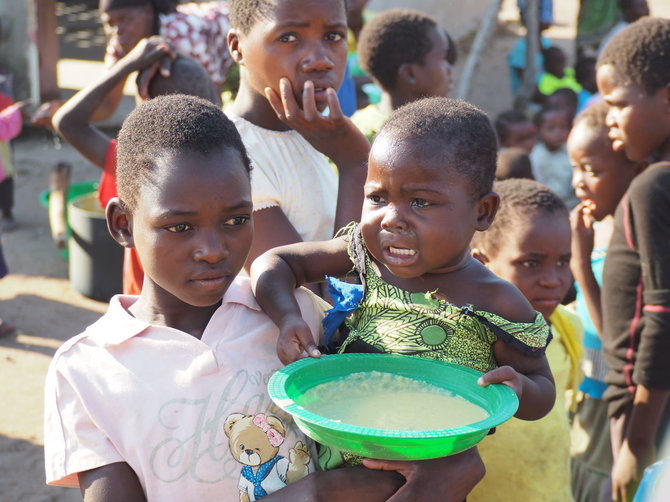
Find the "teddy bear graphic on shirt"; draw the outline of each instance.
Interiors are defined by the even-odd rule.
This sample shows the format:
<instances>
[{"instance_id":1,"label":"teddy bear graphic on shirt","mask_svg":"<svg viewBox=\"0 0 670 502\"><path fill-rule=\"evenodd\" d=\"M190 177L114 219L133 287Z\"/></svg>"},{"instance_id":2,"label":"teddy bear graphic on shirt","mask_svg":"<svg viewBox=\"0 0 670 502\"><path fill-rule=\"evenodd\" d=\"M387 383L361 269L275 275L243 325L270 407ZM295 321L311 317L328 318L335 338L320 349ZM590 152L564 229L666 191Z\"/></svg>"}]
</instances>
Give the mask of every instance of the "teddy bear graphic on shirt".
<instances>
[{"instance_id":1,"label":"teddy bear graphic on shirt","mask_svg":"<svg viewBox=\"0 0 670 502\"><path fill-rule=\"evenodd\" d=\"M284 442L286 430L281 420L275 416L260 413L254 416L238 413L233 413L227 417L224 423L224 431L229 440L229 449L233 456L242 466L239 484L241 502L255 501L307 475L311 458L308 448L302 441L297 441L293 448L289 449L288 458L279 455L279 446Z\"/></svg>"}]
</instances>

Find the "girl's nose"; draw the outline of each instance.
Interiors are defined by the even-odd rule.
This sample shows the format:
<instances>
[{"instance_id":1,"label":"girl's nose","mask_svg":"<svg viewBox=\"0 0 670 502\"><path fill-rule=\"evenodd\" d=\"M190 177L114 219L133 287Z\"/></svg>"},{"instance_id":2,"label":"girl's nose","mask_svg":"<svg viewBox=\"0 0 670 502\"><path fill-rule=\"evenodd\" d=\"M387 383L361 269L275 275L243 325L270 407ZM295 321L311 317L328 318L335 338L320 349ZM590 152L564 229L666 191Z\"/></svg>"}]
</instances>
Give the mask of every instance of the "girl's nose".
<instances>
[{"instance_id":1,"label":"girl's nose","mask_svg":"<svg viewBox=\"0 0 670 502\"><path fill-rule=\"evenodd\" d=\"M328 53L328 52L321 42L310 44L306 53L302 61L302 69L306 72L324 72L332 70L334 68L334 64Z\"/></svg>"},{"instance_id":2,"label":"girl's nose","mask_svg":"<svg viewBox=\"0 0 670 502\"><path fill-rule=\"evenodd\" d=\"M572 181L571 181L573 189L583 186L584 182L584 176L581 170L576 168L574 170L573 168Z\"/></svg>"},{"instance_id":3,"label":"girl's nose","mask_svg":"<svg viewBox=\"0 0 670 502\"><path fill-rule=\"evenodd\" d=\"M561 273L553 267L550 267L546 270L545 270L540 279L540 283L543 287L548 288L555 288L561 286Z\"/></svg>"},{"instance_id":4,"label":"girl's nose","mask_svg":"<svg viewBox=\"0 0 670 502\"><path fill-rule=\"evenodd\" d=\"M384 230L393 231L404 231L407 229L407 225L406 221L401 212L397 206L392 204L388 204L385 209L383 217L381 222L381 226Z\"/></svg>"},{"instance_id":5,"label":"girl's nose","mask_svg":"<svg viewBox=\"0 0 670 502\"><path fill-rule=\"evenodd\" d=\"M202 231L194 253L194 258L198 261L204 261L210 263L218 263L228 255L228 250L224 238L219 232L213 231Z\"/></svg>"}]
</instances>

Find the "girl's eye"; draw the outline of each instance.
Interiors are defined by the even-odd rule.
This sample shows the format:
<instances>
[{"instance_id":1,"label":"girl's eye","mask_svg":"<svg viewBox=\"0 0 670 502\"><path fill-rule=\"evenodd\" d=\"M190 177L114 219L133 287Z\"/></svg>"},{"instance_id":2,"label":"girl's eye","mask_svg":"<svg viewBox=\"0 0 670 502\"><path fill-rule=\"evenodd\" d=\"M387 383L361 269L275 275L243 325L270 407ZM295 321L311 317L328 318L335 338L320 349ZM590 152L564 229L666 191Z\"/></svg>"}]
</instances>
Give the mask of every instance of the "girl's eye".
<instances>
[{"instance_id":1,"label":"girl's eye","mask_svg":"<svg viewBox=\"0 0 670 502\"><path fill-rule=\"evenodd\" d=\"M414 207L422 208L426 207L430 205L430 203L424 199L418 198L416 198L412 200L411 205Z\"/></svg>"},{"instance_id":2,"label":"girl's eye","mask_svg":"<svg viewBox=\"0 0 670 502\"><path fill-rule=\"evenodd\" d=\"M166 226L166 230L172 233L182 233L190 229L190 225L183 223L178 224L174 225L167 227Z\"/></svg>"},{"instance_id":3,"label":"girl's eye","mask_svg":"<svg viewBox=\"0 0 670 502\"><path fill-rule=\"evenodd\" d=\"M326 34L326 40L333 42L338 42L344 39L345 37L343 33L335 32L330 32Z\"/></svg>"},{"instance_id":4,"label":"girl's eye","mask_svg":"<svg viewBox=\"0 0 670 502\"><path fill-rule=\"evenodd\" d=\"M599 174L595 171L594 171L592 167L588 165L584 165L582 170L587 176L592 177L597 177L598 175Z\"/></svg>"},{"instance_id":5,"label":"girl's eye","mask_svg":"<svg viewBox=\"0 0 670 502\"><path fill-rule=\"evenodd\" d=\"M569 266L569 258L566 258L562 259L557 262L557 266L561 268L564 268Z\"/></svg>"},{"instance_id":6,"label":"girl's eye","mask_svg":"<svg viewBox=\"0 0 670 502\"><path fill-rule=\"evenodd\" d=\"M538 266L538 262L535 260L526 260L522 262L521 261L521 266L525 268L534 268Z\"/></svg>"},{"instance_id":7,"label":"girl's eye","mask_svg":"<svg viewBox=\"0 0 670 502\"><path fill-rule=\"evenodd\" d=\"M225 225L234 226L238 226L242 225L248 221L249 221L249 217L247 216L237 216L226 220Z\"/></svg>"},{"instance_id":8,"label":"girl's eye","mask_svg":"<svg viewBox=\"0 0 670 502\"><path fill-rule=\"evenodd\" d=\"M291 33L286 33L288 34L284 34L279 37L279 41L285 43L291 43L297 41L297 38L295 34Z\"/></svg>"},{"instance_id":9,"label":"girl's eye","mask_svg":"<svg viewBox=\"0 0 670 502\"><path fill-rule=\"evenodd\" d=\"M374 194L370 194L372 195L368 195L367 198L371 203L376 204L382 204L384 201L383 197L379 196L381 195Z\"/></svg>"}]
</instances>

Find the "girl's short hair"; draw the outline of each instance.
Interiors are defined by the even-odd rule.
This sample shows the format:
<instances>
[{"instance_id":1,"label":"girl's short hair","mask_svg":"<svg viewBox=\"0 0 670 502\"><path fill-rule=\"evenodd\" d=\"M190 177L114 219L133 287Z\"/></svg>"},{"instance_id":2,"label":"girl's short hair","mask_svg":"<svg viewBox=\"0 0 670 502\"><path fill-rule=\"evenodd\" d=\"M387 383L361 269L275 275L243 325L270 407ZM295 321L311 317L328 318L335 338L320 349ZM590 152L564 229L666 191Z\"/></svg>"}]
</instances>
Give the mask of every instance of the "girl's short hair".
<instances>
[{"instance_id":1,"label":"girl's short hair","mask_svg":"<svg viewBox=\"0 0 670 502\"><path fill-rule=\"evenodd\" d=\"M276 3L271 0L229 0L228 4L229 10L229 20L231 28L239 29L243 34L247 34L258 20L262 18L269 18L276 7Z\"/></svg>"},{"instance_id":2,"label":"girl's short hair","mask_svg":"<svg viewBox=\"0 0 670 502\"><path fill-rule=\"evenodd\" d=\"M497 139L491 123L486 114L475 106L462 100L440 97L422 98L396 109L382 127L376 140L389 135L394 139L397 145L408 144L414 146L420 143L419 152L428 159L437 159L445 167L454 169L471 180L473 197L478 198L490 191L495 177L497 153Z\"/></svg>"},{"instance_id":3,"label":"girl's short hair","mask_svg":"<svg viewBox=\"0 0 670 502\"><path fill-rule=\"evenodd\" d=\"M611 65L614 69L617 83L640 85L648 95L670 83L670 19L643 17L628 26L613 37L607 44L598 58L597 66Z\"/></svg>"},{"instance_id":4,"label":"girl's short hair","mask_svg":"<svg viewBox=\"0 0 670 502\"><path fill-rule=\"evenodd\" d=\"M180 153L184 152L208 154L222 148L232 148L238 151L246 171L250 172L251 164L240 136L236 128L219 107L204 99L182 94L173 94L158 97L142 103L131 112L124 122L118 136L116 177L119 196L130 210L136 207L137 195L143 185L154 183L154 173L156 160L167 153Z\"/></svg>"},{"instance_id":5,"label":"girl's short hair","mask_svg":"<svg viewBox=\"0 0 670 502\"><path fill-rule=\"evenodd\" d=\"M593 104L584 109L575 119L573 124L573 128L582 123L595 130L604 131L606 135L609 129L606 123L607 113L608 115L609 106L604 101L600 101Z\"/></svg>"},{"instance_id":6,"label":"girl's short hair","mask_svg":"<svg viewBox=\"0 0 670 502\"><path fill-rule=\"evenodd\" d=\"M244 34L248 34L256 22L260 19L269 19L274 11L278 0L228 0L229 16L229 20L231 28L238 29ZM341 0L346 10L347 0Z\"/></svg>"},{"instance_id":7,"label":"girl's short hair","mask_svg":"<svg viewBox=\"0 0 670 502\"><path fill-rule=\"evenodd\" d=\"M513 178L494 183L493 189L500 197L500 205L492 225L485 232L476 232L472 241L472 247L477 247L495 256L499 249L499 244L506 241L513 229L519 226L519 221L523 218L527 219L531 216L538 214L561 214L568 218L568 210L564 202L548 187L534 180L529 179Z\"/></svg>"},{"instance_id":8,"label":"girl's short hair","mask_svg":"<svg viewBox=\"0 0 670 502\"><path fill-rule=\"evenodd\" d=\"M560 112L565 114L565 116L569 118L569 112L566 111L566 109L555 105L544 105L536 114L534 117L534 123L538 129L540 128L546 115L553 112Z\"/></svg>"},{"instance_id":9,"label":"girl's short hair","mask_svg":"<svg viewBox=\"0 0 670 502\"><path fill-rule=\"evenodd\" d=\"M494 123L497 136L500 143L507 141L509 134L509 125L528 122L531 120L522 111L516 110L508 110L498 115Z\"/></svg>"},{"instance_id":10,"label":"girl's short hair","mask_svg":"<svg viewBox=\"0 0 670 502\"><path fill-rule=\"evenodd\" d=\"M432 18L416 10L404 9L389 9L378 14L365 24L361 31L357 45L357 52L362 67L385 89L394 89L398 70L401 65L408 63L423 63L425 58L432 48L432 44L429 38L429 31L437 27L437 22Z\"/></svg>"}]
</instances>

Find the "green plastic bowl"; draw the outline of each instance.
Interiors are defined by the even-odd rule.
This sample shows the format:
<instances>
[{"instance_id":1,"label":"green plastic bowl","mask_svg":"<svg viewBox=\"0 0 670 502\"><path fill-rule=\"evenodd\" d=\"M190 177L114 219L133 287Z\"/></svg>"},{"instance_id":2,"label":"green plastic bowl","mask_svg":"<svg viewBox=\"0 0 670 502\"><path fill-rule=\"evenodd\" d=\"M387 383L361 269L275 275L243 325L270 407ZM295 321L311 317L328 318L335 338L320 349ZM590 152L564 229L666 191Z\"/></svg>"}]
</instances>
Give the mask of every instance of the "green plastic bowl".
<instances>
[{"instance_id":1,"label":"green plastic bowl","mask_svg":"<svg viewBox=\"0 0 670 502\"><path fill-rule=\"evenodd\" d=\"M278 371L270 378L268 385L269 395L279 407L292 415L296 423L303 432L316 441L336 448L366 457L393 460L416 460L443 457L461 452L474 446L486 436L490 429L504 422L514 415L518 407L518 400L513 390L506 386L498 384L481 387L476 382L483 373L465 367L419 357L387 354L342 354L302 359L289 365ZM435 430L384 430L357 426L335 421L308 411L300 405L302 395L314 386L345 377L352 373L373 371L384 372L424 381L429 384L443 388L485 409L490 415L485 419L466 426Z\"/></svg>"}]
</instances>

